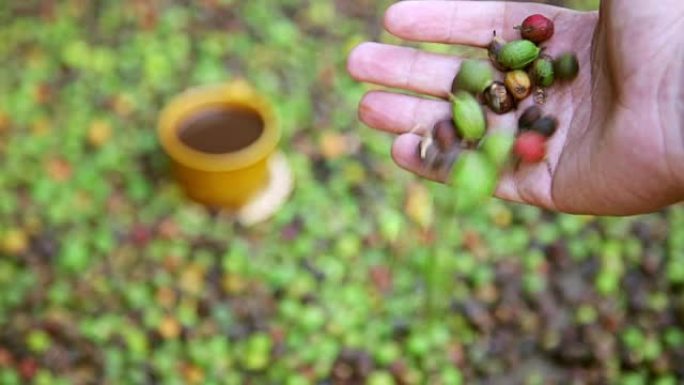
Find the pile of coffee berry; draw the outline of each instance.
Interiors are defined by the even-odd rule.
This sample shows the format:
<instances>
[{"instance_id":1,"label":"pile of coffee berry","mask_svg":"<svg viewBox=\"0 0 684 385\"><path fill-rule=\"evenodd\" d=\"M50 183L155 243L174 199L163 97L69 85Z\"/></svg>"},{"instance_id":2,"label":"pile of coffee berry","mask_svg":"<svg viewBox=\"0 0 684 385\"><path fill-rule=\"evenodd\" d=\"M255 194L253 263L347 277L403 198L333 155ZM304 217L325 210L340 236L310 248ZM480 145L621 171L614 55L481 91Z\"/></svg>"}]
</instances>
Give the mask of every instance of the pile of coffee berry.
<instances>
[{"instance_id":1,"label":"pile of coffee berry","mask_svg":"<svg viewBox=\"0 0 684 385\"><path fill-rule=\"evenodd\" d=\"M536 163L544 160L546 155L546 142L555 132L559 122L552 115L545 115L539 106L545 104L548 88L558 82L574 80L579 73L579 64L575 53L567 52L553 58L545 54L543 44L554 35L554 22L543 15L536 14L528 17L516 29L520 30L521 39L506 42L494 32L493 39L488 48L490 62L464 59L452 83L450 98L452 113L450 118L437 123L421 142L420 155L426 167L443 172L451 170L452 182L459 187L459 191L472 195L470 201L481 196L491 196L501 169L510 162ZM505 114L515 110L519 103L532 95L536 104L524 111L519 120L516 134L489 133L485 112L485 107L497 114ZM495 69L501 72L500 80L495 80Z\"/></svg>"}]
</instances>

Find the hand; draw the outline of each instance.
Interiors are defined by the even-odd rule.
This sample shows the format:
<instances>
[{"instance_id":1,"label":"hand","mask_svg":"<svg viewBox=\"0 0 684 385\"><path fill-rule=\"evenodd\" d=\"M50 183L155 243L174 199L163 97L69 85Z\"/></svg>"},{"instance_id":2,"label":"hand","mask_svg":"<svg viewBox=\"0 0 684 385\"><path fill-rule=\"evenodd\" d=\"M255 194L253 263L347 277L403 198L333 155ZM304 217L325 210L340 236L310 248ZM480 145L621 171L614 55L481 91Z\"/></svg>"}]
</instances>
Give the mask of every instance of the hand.
<instances>
[{"instance_id":1,"label":"hand","mask_svg":"<svg viewBox=\"0 0 684 385\"><path fill-rule=\"evenodd\" d=\"M402 1L392 6L385 15L385 28L402 39L484 47L491 41L493 31L507 40L520 38L514 27L531 14L540 13L555 21L555 36L544 44L547 53L553 56L565 51L576 51L580 62L580 75L571 83L557 83L549 89L544 111L559 118L559 128L548 144L548 158L544 163L523 166L502 175L495 195L501 198L565 212L607 215L629 215L657 210L684 198L684 3L680 0L663 0L648 3L638 0L602 0L600 12L579 12L541 4L461 1ZM443 181L445 176L423 169L416 150L422 133L432 128L435 122L450 117L450 106L446 100L453 78L462 59L408 48L363 42L349 56L348 69L354 79L440 98L428 98L384 91L370 91L360 103L359 114L361 121L374 128L399 134L392 148L392 156L399 166L428 178ZM518 116L534 101L530 96L515 112L498 116L488 111L488 127L514 132Z\"/></svg>"}]
</instances>

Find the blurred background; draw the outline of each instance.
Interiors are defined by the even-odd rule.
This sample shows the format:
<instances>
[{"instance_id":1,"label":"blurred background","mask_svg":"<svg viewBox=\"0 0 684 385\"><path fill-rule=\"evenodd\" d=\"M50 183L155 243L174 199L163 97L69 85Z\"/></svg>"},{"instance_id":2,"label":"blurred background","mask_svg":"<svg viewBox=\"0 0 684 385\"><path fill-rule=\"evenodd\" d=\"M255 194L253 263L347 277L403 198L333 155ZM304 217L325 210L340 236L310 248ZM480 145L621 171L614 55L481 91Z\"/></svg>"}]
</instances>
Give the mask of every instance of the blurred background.
<instances>
[{"instance_id":1,"label":"blurred background","mask_svg":"<svg viewBox=\"0 0 684 385\"><path fill-rule=\"evenodd\" d=\"M344 69L349 49L365 40L404 44L381 31L381 19L389 0L120 0L0 0L0 384L170 384L283 385L638 384L676 385L684 383L684 209L680 206L647 216L618 218L561 215L494 200L467 215L455 211L452 189L421 180L395 167L389 156L391 137L363 127L356 119L356 105L368 86L353 82ZM185 200L168 173L168 161L154 137L158 112L170 98L188 87L244 78L273 101L284 136L280 146L293 168L297 186L289 202L271 220L250 228ZM427 50L455 54L464 52L460 47L421 45ZM598 1L555 1L583 9L596 8Z\"/></svg>"}]
</instances>

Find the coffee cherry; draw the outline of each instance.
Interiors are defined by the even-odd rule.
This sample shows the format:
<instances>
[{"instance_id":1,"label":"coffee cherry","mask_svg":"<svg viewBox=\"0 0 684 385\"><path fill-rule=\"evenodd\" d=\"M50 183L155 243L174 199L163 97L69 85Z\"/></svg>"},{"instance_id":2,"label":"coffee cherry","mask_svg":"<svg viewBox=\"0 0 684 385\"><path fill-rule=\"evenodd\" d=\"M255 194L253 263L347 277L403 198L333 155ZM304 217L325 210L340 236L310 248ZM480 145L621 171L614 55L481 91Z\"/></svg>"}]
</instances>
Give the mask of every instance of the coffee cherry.
<instances>
[{"instance_id":1,"label":"coffee cherry","mask_svg":"<svg viewBox=\"0 0 684 385\"><path fill-rule=\"evenodd\" d=\"M536 121L531 125L530 130L539 133L548 138L552 136L555 132L557 128L558 123L556 119L550 116L544 116Z\"/></svg>"},{"instance_id":2,"label":"coffee cherry","mask_svg":"<svg viewBox=\"0 0 684 385\"><path fill-rule=\"evenodd\" d=\"M523 39L529 40L537 44L539 44L549 39L553 36L555 28L553 21L540 14L535 14L527 17L519 28Z\"/></svg>"},{"instance_id":3,"label":"coffee cherry","mask_svg":"<svg viewBox=\"0 0 684 385\"><path fill-rule=\"evenodd\" d=\"M546 150L545 146L546 138L540 133L532 131L525 131L516 138L513 148L513 153L526 163L537 163L543 160L546 155Z\"/></svg>"},{"instance_id":4,"label":"coffee cherry","mask_svg":"<svg viewBox=\"0 0 684 385\"><path fill-rule=\"evenodd\" d=\"M554 62L554 72L556 76L559 80L563 80L568 81L575 79L579 72L579 63L577 58L574 53L564 53L557 58Z\"/></svg>"},{"instance_id":5,"label":"coffee cherry","mask_svg":"<svg viewBox=\"0 0 684 385\"><path fill-rule=\"evenodd\" d=\"M534 61L530 70L530 74L533 81L537 86L544 87L550 87L554 82L554 73L553 62L549 57L543 56Z\"/></svg>"},{"instance_id":6,"label":"coffee cherry","mask_svg":"<svg viewBox=\"0 0 684 385\"><path fill-rule=\"evenodd\" d=\"M499 64L498 59L497 59L500 51L506 43L506 41L500 37L496 35L495 31L493 38L488 47L488 55L491 62L496 69L500 71L506 71L506 68Z\"/></svg>"},{"instance_id":7,"label":"coffee cherry","mask_svg":"<svg viewBox=\"0 0 684 385\"><path fill-rule=\"evenodd\" d=\"M521 100L526 98L530 94L532 87L531 81L527 73L521 70L516 70L507 73L504 80L505 85L508 90L513 96L517 100Z\"/></svg>"},{"instance_id":8,"label":"coffee cherry","mask_svg":"<svg viewBox=\"0 0 684 385\"><path fill-rule=\"evenodd\" d=\"M473 94L478 94L484 90L493 80L493 73L492 69L488 63L476 60L465 60L462 63L458 73L454 79L451 90L453 94L461 90L467 91Z\"/></svg>"},{"instance_id":9,"label":"coffee cherry","mask_svg":"<svg viewBox=\"0 0 684 385\"><path fill-rule=\"evenodd\" d=\"M497 56L497 61L502 67L515 70L524 68L529 64L536 60L542 50L529 40L517 40L505 44L500 50Z\"/></svg>"},{"instance_id":10,"label":"coffee cherry","mask_svg":"<svg viewBox=\"0 0 684 385\"><path fill-rule=\"evenodd\" d=\"M518 122L518 126L519 130L529 130L534 123L541 118L542 114L541 108L537 106L528 107L520 117Z\"/></svg>"},{"instance_id":11,"label":"coffee cherry","mask_svg":"<svg viewBox=\"0 0 684 385\"><path fill-rule=\"evenodd\" d=\"M513 97L506 87L504 83L497 81L495 81L484 91L483 96L485 102L492 111L498 114L503 114L512 110L515 106L515 101Z\"/></svg>"},{"instance_id":12,"label":"coffee cherry","mask_svg":"<svg viewBox=\"0 0 684 385\"><path fill-rule=\"evenodd\" d=\"M486 129L485 115L481 106L474 96L464 91L460 91L454 95L452 102L452 114L454 123L457 128L459 136L466 140L471 141L479 140L485 133Z\"/></svg>"},{"instance_id":13,"label":"coffee cherry","mask_svg":"<svg viewBox=\"0 0 684 385\"><path fill-rule=\"evenodd\" d=\"M456 133L456 128L451 118L446 120L442 120L435 124L432 134L433 138L433 142L437 147L441 151L445 152L452 148L456 144L458 139Z\"/></svg>"},{"instance_id":14,"label":"coffee cherry","mask_svg":"<svg viewBox=\"0 0 684 385\"><path fill-rule=\"evenodd\" d=\"M484 137L480 148L487 158L498 168L505 164L510 154L514 141L514 137L512 134L498 133L490 134Z\"/></svg>"}]
</instances>

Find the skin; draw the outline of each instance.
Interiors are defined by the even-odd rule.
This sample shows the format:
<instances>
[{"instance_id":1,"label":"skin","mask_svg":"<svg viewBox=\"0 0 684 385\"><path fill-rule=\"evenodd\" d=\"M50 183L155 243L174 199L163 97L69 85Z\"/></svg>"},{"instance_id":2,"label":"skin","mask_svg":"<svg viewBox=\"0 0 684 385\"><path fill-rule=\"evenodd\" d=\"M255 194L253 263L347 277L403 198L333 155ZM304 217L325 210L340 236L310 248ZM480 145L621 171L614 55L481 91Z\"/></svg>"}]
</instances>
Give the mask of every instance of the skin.
<instances>
[{"instance_id":1,"label":"skin","mask_svg":"<svg viewBox=\"0 0 684 385\"><path fill-rule=\"evenodd\" d=\"M661 0L647 4L640 0L602 0L600 12L581 12L540 4L491 1L402 1L387 9L383 23L389 32L405 40L467 45L484 48L490 43L493 29L507 41L520 38L514 27L531 14L540 13L555 21L555 35L543 45L552 57L570 50L577 54L580 64L580 74L572 83L556 83L549 89L544 111L559 118L559 129L547 144L547 160L537 164L522 164L502 174L495 196L567 213L605 215L630 215L655 211L684 199L684 3L680 0ZM349 56L348 71L357 80L396 89L368 92L360 102L359 117L367 126L399 135L392 146L392 157L399 166L426 178L445 182L447 173L430 170L423 166L416 150L422 134L431 129L438 120L449 118L448 91L462 59L454 56L439 55L410 48L367 42L356 47ZM533 101L530 96L512 113L498 115L488 112L488 127L514 133L518 117Z\"/></svg>"}]
</instances>

